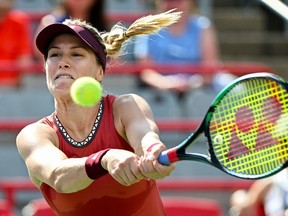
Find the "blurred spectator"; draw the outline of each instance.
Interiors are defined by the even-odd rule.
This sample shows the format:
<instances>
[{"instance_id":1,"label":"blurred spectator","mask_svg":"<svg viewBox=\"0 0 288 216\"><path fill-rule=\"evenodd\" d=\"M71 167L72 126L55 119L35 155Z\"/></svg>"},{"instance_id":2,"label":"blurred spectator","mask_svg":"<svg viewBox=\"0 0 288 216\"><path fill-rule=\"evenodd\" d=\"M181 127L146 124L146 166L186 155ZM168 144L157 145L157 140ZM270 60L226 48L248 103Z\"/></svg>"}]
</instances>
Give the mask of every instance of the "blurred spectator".
<instances>
[{"instance_id":1,"label":"blurred spectator","mask_svg":"<svg viewBox=\"0 0 288 216\"><path fill-rule=\"evenodd\" d=\"M282 171L274 176L268 178L255 181L249 189L248 191L243 190L239 190L233 193L230 200L231 207L230 214L232 216L288 216L288 209L288 174L287 169Z\"/></svg>"},{"instance_id":2,"label":"blurred spectator","mask_svg":"<svg viewBox=\"0 0 288 216\"><path fill-rule=\"evenodd\" d=\"M141 38L141 40L135 42L135 56L141 63L162 63L185 64L193 63L214 64L219 63L219 55L216 34L210 21L208 18L201 16L196 13L196 6L194 0L156 0L156 8L164 11L175 8L179 11L183 11L183 13L180 21L174 25L166 29L160 31L156 34ZM147 68L141 72L141 80L145 83L155 88L172 90L177 93L180 99L191 89L199 88L206 84L212 84L212 77L204 74L189 74L181 73L165 75L158 72L152 69ZM225 73L220 79L219 74L213 78L215 82L217 80L224 81L223 78L227 79L224 83L217 82L217 90L221 89L226 84L236 77Z\"/></svg>"},{"instance_id":3,"label":"blurred spectator","mask_svg":"<svg viewBox=\"0 0 288 216\"><path fill-rule=\"evenodd\" d=\"M32 44L30 40L30 24L29 17L24 12L13 9L14 0L0 0L0 38L1 42L0 49L0 87L19 87L21 83L21 72L28 69L32 62L31 49Z\"/></svg>"},{"instance_id":4,"label":"blurred spectator","mask_svg":"<svg viewBox=\"0 0 288 216\"><path fill-rule=\"evenodd\" d=\"M106 18L105 9L105 0L59 0L59 5L49 14L45 16L41 19L40 24L37 30L35 35L42 30L46 26L56 22L62 22L66 19L71 17L76 18L87 21L95 27L101 32L106 31L108 27ZM42 53L41 55L35 47L35 52L36 56L40 59L42 58Z\"/></svg>"}]
</instances>

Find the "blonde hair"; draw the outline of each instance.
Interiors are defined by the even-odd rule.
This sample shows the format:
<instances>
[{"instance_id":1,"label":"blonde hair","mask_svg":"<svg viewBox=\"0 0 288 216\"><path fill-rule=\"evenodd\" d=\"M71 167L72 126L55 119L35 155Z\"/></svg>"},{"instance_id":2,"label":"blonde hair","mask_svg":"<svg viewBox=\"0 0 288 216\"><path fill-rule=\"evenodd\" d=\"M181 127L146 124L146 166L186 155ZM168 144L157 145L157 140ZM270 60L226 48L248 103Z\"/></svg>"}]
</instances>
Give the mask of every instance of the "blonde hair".
<instances>
[{"instance_id":1,"label":"blonde hair","mask_svg":"<svg viewBox=\"0 0 288 216\"><path fill-rule=\"evenodd\" d=\"M103 47L105 52L108 57L117 57L119 54L123 43L133 36L149 34L155 33L159 30L172 24L177 22L180 18L182 12L175 12L176 9L173 9L159 14L153 15L149 15L138 19L134 22L127 28L120 23L113 26L110 32L100 32L90 24L84 21L77 19L69 19L64 21L64 24L74 24L79 25L88 29L95 35Z\"/></svg>"}]
</instances>

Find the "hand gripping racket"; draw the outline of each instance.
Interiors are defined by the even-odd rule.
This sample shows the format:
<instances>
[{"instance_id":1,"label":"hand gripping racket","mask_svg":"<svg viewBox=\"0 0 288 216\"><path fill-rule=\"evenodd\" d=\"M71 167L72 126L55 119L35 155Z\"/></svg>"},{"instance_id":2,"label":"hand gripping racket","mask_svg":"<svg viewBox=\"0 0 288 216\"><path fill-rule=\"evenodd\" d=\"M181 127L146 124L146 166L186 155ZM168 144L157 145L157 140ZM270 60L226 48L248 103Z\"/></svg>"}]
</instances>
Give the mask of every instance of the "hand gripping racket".
<instances>
[{"instance_id":1,"label":"hand gripping racket","mask_svg":"<svg viewBox=\"0 0 288 216\"><path fill-rule=\"evenodd\" d=\"M255 73L240 77L223 89L213 101L201 124L198 129L177 146L161 153L158 160L161 164L168 165L177 161L186 160L192 160L207 163L233 176L246 179L258 179L270 176L280 171L286 167L288 162L288 83L282 78L276 75L268 73ZM186 152L187 147L193 144L198 137L203 134L207 140L208 144L208 155Z\"/></svg>"}]
</instances>

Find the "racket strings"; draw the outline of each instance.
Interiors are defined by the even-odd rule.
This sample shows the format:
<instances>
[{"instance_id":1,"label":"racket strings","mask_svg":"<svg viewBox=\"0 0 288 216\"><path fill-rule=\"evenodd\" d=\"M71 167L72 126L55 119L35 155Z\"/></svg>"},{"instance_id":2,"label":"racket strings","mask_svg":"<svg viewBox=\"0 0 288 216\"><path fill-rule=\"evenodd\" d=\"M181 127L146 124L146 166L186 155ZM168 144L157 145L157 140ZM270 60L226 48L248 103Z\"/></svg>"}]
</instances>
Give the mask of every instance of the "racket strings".
<instances>
[{"instance_id":1,"label":"racket strings","mask_svg":"<svg viewBox=\"0 0 288 216\"><path fill-rule=\"evenodd\" d=\"M244 160L240 165L239 162L235 163L230 163L229 165L229 169L230 171L234 171L238 173L242 173L248 175L260 175L264 173L269 173L274 170L275 170L275 168L279 167L279 161L275 161L275 157L277 157L279 153L283 153L287 155L287 150L281 150L283 151L275 150L276 154L271 154L271 152L266 153L264 150L262 153L255 154L251 157L250 161L246 160ZM286 161L286 160L281 163L280 162L281 167Z\"/></svg>"},{"instance_id":2,"label":"racket strings","mask_svg":"<svg viewBox=\"0 0 288 216\"><path fill-rule=\"evenodd\" d=\"M266 89L267 90L263 90L260 88L256 90L263 92L263 96L257 92L251 90L249 86L244 89L242 87L242 91L238 94L236 96L234 92L229 92L232 94L229 94L225 95L225 102L222 102L221 107L219 104L217 108L217 115L218 113L219 117L215 118L216 121L218 118L219 122L222 122L222 124L226 124L228 122L223 122L221 118L220 117L222 117L227 120L227 119L231 119L230 124L232 124L235 122L231 121L234 119L235 113L231 112L231 109L234 109L235 107L239 107L243 106L243 104L249 107L253 106L252 107L256 106L259 101L259 96L262 98L266 96L268 92L271 97L276 96L278 95L279 99L283 99L283 93L286 93L284 89L278 87L278 94L277 94L273 93L273 95ZM272 115L275 110L276 109L272 108L270 110L270 115ZM258 116L262 115L262 111L258 108ZM283 108L287 108L288 104L282 104ZM255 116L257 116L257 109L254 115ZM244 101L244 103L241 102Z\"/></svg>"},{"instance_id":3,"label":"racket strings","mask_svg":"<svg viewBox=\"0 0 288 216\"><path fill-rule=\"evenodd\" d=\"M288 160L287 143L288 133L287 129L288 115L287 90L275 81L271 79L264 78L262 79L252 79L244 80L238 84L229 89L229 93L225 92L219 100L210 121L210 135L215 155L220 163L230 171L243 173L243 175L260 175L267 172L279 169Z\"/></svg>"}]
</instances>

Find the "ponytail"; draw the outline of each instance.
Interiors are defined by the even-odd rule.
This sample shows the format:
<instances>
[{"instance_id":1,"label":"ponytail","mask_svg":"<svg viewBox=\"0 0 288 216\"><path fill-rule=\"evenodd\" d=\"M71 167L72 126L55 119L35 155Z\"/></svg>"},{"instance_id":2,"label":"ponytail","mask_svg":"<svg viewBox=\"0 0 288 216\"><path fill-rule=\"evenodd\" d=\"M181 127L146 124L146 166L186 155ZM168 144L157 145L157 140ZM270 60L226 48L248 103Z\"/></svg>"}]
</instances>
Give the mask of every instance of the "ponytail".
<instances>
[{"instance_id":1,"label":"ponytail","mask_svg":"<svg viewBox=\"0 0 288 216\"><path fill-rule=\"evenodd\" d=\"M120 23L113 26L110 32L100 33L100 35L103 40L106 50L107 56L112 57L117 57L121 48L123 43L130 38L134 36L141 35L156 33L159 30L172 24L177 22L181 16L181 12L174 12L175 8L166 12L154 15L149 15L138 19L127 28Z\"/></svg>"}]
</instances>

